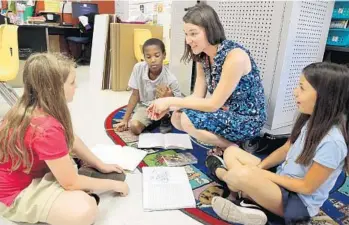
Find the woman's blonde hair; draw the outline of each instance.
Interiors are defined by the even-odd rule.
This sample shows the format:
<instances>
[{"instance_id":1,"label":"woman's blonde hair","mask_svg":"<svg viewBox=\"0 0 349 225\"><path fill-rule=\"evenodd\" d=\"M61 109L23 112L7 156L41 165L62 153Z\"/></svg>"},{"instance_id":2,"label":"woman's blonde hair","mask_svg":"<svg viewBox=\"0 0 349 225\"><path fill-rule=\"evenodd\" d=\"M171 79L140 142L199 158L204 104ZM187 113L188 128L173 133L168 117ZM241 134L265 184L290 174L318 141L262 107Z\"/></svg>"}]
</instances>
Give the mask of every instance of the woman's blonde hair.
<instances>
[{"instance_id":1,"label":"woman's blonde hair","mask_svg":"<svg viewBox=\"0 0 349 225\"><path fill-rule=\"evenodd\" d=\"M11 171L18 170L22 164L24 171L28 173L31 169L33 163L32 150L26 148L24 139L28 126L31 126L31 121L34 116L34 112L39 109L45 114L52 116L61 123L65 131L65 137L69 148L72 148L74 139L71 119L64 92L64 84L73 68L74 64L72 60L60 54L41 53L31 55L26 62L24 68L23 72L24 92L22 97L18 100L16 104L6 115L1 126L0 139L0 163L7 163L10 159L12 163Z\"/></svg>"}]
</instances>

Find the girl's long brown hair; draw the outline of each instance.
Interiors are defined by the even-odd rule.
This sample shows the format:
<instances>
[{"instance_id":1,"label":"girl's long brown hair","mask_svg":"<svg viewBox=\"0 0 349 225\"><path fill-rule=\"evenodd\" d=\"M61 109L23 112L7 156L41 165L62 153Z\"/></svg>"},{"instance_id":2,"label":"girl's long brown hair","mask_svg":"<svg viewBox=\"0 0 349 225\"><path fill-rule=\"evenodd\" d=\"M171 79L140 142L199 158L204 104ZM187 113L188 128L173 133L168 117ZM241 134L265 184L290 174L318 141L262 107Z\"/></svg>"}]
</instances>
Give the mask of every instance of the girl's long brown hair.
<instances>
[{"instance_id":1,"label":"girl's long brown hair","mask_svg":"<svg viewBox=\"0 0 349 225\"><path fill-rule=\"evenodd\" d=\"M311 64L305 68L304 67L303 73L306 79L317 92L317 98L312 115L300 114L291 133L290 140L292 144L294 143L300 134L302 128L307 122L307 132L304 145L303 150L296 162L303 165L309 165L312 161L317 147L325 136L333 126L338 126L342 133L347 146L349 145L349 134L348 136L349 122L348 118L349 110L349 69L344 66L332 63L322 62ZM344 168L349 172L349 150L348 152Z\"/></svg>"},{"instance_id":2,"label":"girl's long brown hair","mask_svg":"<svg viewBox=\"0 0 349 225\"><path fill-rule=\"evenodd\" d=\"M31 149L27 149L25 145L24 138L29 125L31 127L31 121L34 116L33 114L39 109L45 114L52 116L61 123L65 131L65 137L69 148L72 147L74 139L71 119L64 92L64 84L74 65L71 60L59 54L40 53L31 55L26 62L23 70L24 92L22 96L15 105L5 116L0 129L0 163L12 162L12 166L11 171L18 170L22 165L25 172L29 173L32 166L32 153Z\"/></svg>"}]
</instances>

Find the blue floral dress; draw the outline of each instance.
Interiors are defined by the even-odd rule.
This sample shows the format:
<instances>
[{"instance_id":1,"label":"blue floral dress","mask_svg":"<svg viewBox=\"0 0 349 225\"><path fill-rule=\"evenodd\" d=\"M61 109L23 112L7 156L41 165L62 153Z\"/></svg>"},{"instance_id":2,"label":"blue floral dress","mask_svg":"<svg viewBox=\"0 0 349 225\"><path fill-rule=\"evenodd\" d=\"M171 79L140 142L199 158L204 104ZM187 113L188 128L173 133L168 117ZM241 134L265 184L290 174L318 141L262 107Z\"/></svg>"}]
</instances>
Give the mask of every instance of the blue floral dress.
<instances>
[{"instance_id":1,"label":"blue floral dress","mask_svg":"<svg viewBox=\"0 0 349 225\"><path fill-rule=\"evenodd\" d=\"M251 72L246 75L242 76L236 88L232 94L227 100L222 108L215 112L205 112L189 109L183 109L183 111L189 118L195 127L200 130L206 130L233 142L238 142L252 139L260 134L262 128L266 120L266 108L264 90L261 81L259 70L249 51L242 46L230 40L224 40L218 47L217 54L214 58L214 65L210 65L208 57L201 62L204 70L208 91L212 94L217 86L221 76L223 64L228 53L235 48L239 48L245 51L250 57L252 68Z\"/></svg>"}]
</instances>

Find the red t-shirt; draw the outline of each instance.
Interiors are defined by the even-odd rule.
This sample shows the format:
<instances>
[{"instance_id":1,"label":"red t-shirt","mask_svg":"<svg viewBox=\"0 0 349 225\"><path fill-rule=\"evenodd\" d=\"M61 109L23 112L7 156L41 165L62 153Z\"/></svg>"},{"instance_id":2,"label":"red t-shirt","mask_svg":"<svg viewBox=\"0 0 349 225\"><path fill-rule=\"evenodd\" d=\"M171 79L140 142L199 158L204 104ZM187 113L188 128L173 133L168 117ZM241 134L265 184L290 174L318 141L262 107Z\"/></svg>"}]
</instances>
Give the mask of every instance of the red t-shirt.
<instances>
[{"instance_id":1,"label":"red t-shirt","mask_svg":"<svg viewBox=\"0 0 349 225\"><path fill-rule=\"evenodd\" d=\"M30 172L28 174L23 171L23 165L18 170L11 172L10 171L12 165L11 161L0 165L0 202L8 206L12 204L21 191L30 185L33 179L40 178L44 176L49 170L48 166L46 165L45 160L52 160L60 158L68 154L69 152L65 137L64 129L60 122L51 116L37 117L33 118L30 125L29 125L24 138L26 148L33 153L33 165Z\"/></svg>"}]
</instances>

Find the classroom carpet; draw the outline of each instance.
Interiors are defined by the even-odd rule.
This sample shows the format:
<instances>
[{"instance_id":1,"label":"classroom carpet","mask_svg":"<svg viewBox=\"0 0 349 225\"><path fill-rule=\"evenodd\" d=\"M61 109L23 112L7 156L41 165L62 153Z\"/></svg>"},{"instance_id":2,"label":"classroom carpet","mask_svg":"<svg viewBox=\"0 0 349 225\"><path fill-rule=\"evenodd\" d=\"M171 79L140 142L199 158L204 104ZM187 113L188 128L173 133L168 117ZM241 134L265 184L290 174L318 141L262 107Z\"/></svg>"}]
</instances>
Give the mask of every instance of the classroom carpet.
<instances>
[{"instance_id":1,"label":"classroom carpet","mask_svg":"<svg viewBox=\"0 0 349 225\"><path fill-rule=\"evenodd\" d=\"M197 207L193 209L183 209L182 212L204 224L226 225L231 224L221 219L216 215L211 206L211 198L218 195L227 198L232 198L230 194L217 183L212 180L205 165L205 160L207 153L212 147L191 138L193 146L193 150L188 150L184 151L180 150L142 149L148 151L148 155L144 159L139 166L140 170L144 166L167 166L162 159L162 155L171 154L175 151L180 152L191 152L198 160L197 164L185 166L186 171L196 200ZM340 224L349 225L349 179L343 172L337 181L335 186L331 192L329 197L321 209L320 213L309 222L302 224L321 225ZM117 144L122 146L127 145L137 148L138 141L138 137L134 135L129 131L121 132L116 132L112 129L123 117L126 109L126 105L112 112L105 120L105 129L109 137ZM282 224L282 219L275 217L268 217L270 224ZM159 132L157 127L145 132ZM173 129L172 133L180 133L180 131ZM256 155L262 158L266 155Z\"/></svg>"}]
</instances>

